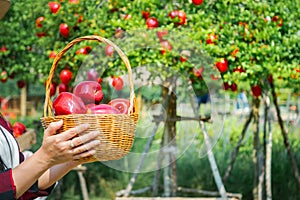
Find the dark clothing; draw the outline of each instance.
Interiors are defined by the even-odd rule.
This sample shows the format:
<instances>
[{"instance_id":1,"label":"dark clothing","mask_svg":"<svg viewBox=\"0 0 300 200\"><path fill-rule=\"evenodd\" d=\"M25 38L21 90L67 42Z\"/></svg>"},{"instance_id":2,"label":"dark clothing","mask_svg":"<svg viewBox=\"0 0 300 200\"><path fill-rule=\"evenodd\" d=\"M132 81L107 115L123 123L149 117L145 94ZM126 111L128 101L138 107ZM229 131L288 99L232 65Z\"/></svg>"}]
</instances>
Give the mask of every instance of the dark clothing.
<instances>
[{"instance_id":1,"label":"dark clothing","mask_svg":"<svg viewBox=\"0 0 300 200\"><path fill-rule=\"evenodd\" d=\"M4 169L4 171L0 171L0 199L3 200L15 200L16 198L16 188L12 175L12 169L10 168L8 169ZM35 183L35 184L31 186L31 188L20 197L19 200L29 200L34 199L41 196L46 196L50 194L54 187L54 185L44 191L39 190L38 187L38 182ZM10 127L5 119L0 115L0 125L12 134L13 133L11 129L8 127ZM24 156L21 152L19 153L20 157L20 163L24 161ZM5 167L1 166L0 169ZM4 134L1 131L0 134Z\"/></svg>"}]
</instances>

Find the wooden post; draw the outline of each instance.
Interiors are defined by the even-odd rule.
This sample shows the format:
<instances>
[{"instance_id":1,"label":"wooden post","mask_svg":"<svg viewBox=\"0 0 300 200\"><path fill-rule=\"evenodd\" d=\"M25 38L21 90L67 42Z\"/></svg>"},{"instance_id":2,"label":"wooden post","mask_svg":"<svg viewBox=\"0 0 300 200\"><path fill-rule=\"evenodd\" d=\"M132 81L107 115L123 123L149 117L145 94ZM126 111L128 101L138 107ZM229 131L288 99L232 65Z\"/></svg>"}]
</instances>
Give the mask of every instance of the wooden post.
<instances>
[{"instance_id":1,"label":"wooden post","mask_svg":"<svg viewBox=\"0 0 300 200\"><path fill-rule=\"evenodd\" d=\"M26 86L21 89L20 100L20 114L21 118L24 118L26 115L26 111L27 107L26 109L27 95L27 86Z\"/></svg>"},{"instance_id":2,"label":"wooden post","mask_svg":"<svg viewBox=\"0 0 300 200\"><path fill-rule=\"evenodd\" d=\"M79 179L81 188L83 199L84 200L89 200L88 193L88 192L85 179L83 175L83 174L86 170L86 167L81 165L80 165L75 168L73 169L77 172Z\"/></svg>"}]
</instances>

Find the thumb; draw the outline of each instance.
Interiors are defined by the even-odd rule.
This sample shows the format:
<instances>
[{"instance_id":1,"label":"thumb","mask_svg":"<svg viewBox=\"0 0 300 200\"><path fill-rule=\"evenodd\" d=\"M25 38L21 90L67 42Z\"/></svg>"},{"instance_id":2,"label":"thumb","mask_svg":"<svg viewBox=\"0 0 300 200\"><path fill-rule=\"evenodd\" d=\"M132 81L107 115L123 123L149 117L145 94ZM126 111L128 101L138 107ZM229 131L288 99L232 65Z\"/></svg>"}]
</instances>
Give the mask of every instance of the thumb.
<instances>
[{"instance_id":1,"label":"thumb","mask_svg":"<svg viewBox=\"0 0 300 200\"><path fill-rule=\"evenodd\" d=\"M47 128L44 132L44 136L48 136L55 135L57 130L63 125L63 120L60 120L56 122L51 122Z\"/></svg>"}]
</instances>

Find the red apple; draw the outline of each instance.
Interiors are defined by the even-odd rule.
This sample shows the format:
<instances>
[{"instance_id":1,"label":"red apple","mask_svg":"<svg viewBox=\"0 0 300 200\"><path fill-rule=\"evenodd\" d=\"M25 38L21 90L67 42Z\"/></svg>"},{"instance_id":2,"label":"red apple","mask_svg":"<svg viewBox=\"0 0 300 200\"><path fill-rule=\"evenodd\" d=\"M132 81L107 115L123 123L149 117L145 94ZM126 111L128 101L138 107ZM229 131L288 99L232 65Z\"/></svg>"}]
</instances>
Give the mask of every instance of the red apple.
<instances>
[{"instance_id":1,"label":"red apple","mask_svg":"<svg viewBox=\"0 0 300 200\"><path fill-rule=\"evenodd\" d=\"M65 23L61 23L63 24L60 24L59 28L60 32L63 37L68 37L69 35L69 28L67 24Z\"/></svg>"},{"instance_id":2,"label":"red apple","mask_svg":"<svg viewBox=\"0 0 300 200\"><path fill-rule=\"evenodd\" d=\"M46 34L45 32L38 32L40 33L36 33L36 36L39 38L41 38L47 35Z\"/></svg>"},{"instance_id":3,"label":"red apple","mask_svg":"<svg viewBox=\"0 0 300 200\"><path fill-rule=\"evenodd\" d=\"M56 87L57 87L56 83L51 83L50 88L50 95L51 97L55 95L56 93Z\"/></svg>"},{"instance_id":4,"label":"red apple","mask_svg":"<svg viewBox=\"0 0 300 200\"><path fill-rule=\"evenodd\" d=\"M60 76L61 82L67 85L69 84L69 83L72 79L72 73L69 69L65 69L61 71Z\"/></svg>"},{"instance_id":5,"label":"red apple","mask_svg":"<svg viewBox=\"0 0 300 200\"><path fill-rule=\"evenodd\" d=\"M55 51L51 51L49 55L49 59L57 57L56 56L56 52Z\"/></svg>"},{"instance_id":6,"label":"red apple","mask_svg":"<svg viewBox=\"0 0 300 200\"><path fill-rule=\"evenodd\" d=\"M12 131L13 129L13 134L16 138L20 136L24 133L26 132L26 126L21 122L16 122L13 124Z\"/></svg>"},{"instance_id":7,"label":"red apple","mask_svg":"<svg viewBox=\"0 0 300 200\"><path fill-rule=\"evenodd\" d=\"M233 92L236 92L238 87L236 83L232 83L230 87Z\"/></svg>"},{"instance_id":8,"label":"red apple","mask_svg":"<svg viewBox=\"0 0 300 200\"><path fill-rule=\"evenodd\" d=\"M2 71L0 75L0 79L2 83L3 81L3 83L7 81L8 77L8 75L6 71Z\"/></svg>"},{"instance_id":9,"label":"red apple","mask_svg":"<svg viewBox=\"0 0 300 200\"><path fill-rule=\"evenodd\" d=\"M220 61L216 62L216 66L221 73L223 73L227 71L228 69L228 60L227 62L226 58L222 58Z\"/></svg>"},{"instance_id":10,"label":"red apple","mask_svg":"<svg viewBox=\"0 0 300 200\"><path fill-rule=\"evenodd\" d=\"M206 43L209 44L215 44L218 39L217 35L213 34L208 34L208 36L206 40Z\"/></svg>"},{"instance_id":11,"label":"red apple","mask_svg":"<svg viewBox=\"0 0 300 200\"><path fill-rule=\"evenodd\" d=\"M267 78L268 82L271 84L273 81L273 75L271 74L269 74Z\"/></svg>"},{"instance_id":12,"label":"red apple","mask_svg":"<svg viewBox=\"0 0 300 200\"><path fill-rule=\"evenodd\" d=\"M185 24L186 20L186 13L183 11L175 10L171 12L167 15L173 19L178 18L179 22L175 22L175 25L181 25Z\"/></svg>"},{"instance_id":13,"label":"red apple","mask_svg":"<svg viewBox=\"0 0 300 200\"><path fill-rule=\"evenodd\" d=\"M168 34L168 30L166 28L165 30L159 31L156 32L157 35L160 41L164 41L163 36L167 35Z\"/></svg>"},{"instance_id":14,"label":"red apple","mask_svg":"<svg viewBox=\"0 0 300 200\"><path fill-rule=\"evenodd\" d=\"M255 85L251 87L251 90L254 97L258 97L261 96L262 92L262 90L260 86L259 85Z\"/></svg>"},{"instance_id":15,"label":"red apple","mask_svg":"<svg viewBox=\"0 0 300 200\"><path fill-rule=\"evenodd\" d=\"M99 104L102 100L104 96L101 85L98 82L94 81L82 81L75 86L73 92L76 96L80 97L84 103L84 104L88 104L92 103Z\"/></svg>"},{"instance_id":16,"label":"red apple","mask_svg":"<svg viewBox=\"0 0 300 200\"><path fill-rule=\"evenodd\" d=\"M121 27L117 27L115 31L115 33L114 37L117 38L123 38L125 36L125 32Z\"/></svg>"},{"instance_id":17,"label":"red apple","mask_svg":"<svg viewBox=\"0 0 300 200\"><path fill-rule=\"evenodd\" d=\"M168 42L170 41L165 40L160 42L162 48L161 53L161 54L165 54L167 50L168 51L171 51L172 49L172 45Z\"/></svg>"},{"instance_id":18,"label":"red apple","mask_svg":"<svg viewBox=\"0 0 300 200\"><path fill-rule=\"evenodd\" d=\"M85 55L89 53L88 52L86 48L84 47L81 48L76 51L76 55L81 54Z\"/></svg>"},{"instance_id":19,"label":"red apple","mask_svg":"<svg viewBox=\"0 0 300 200\"><path fill-rule=\"evenodd\" d=\"M150 14L150 12L148 11L142 11L142 17L147 20L149 18Z\"/></svg>"},{"instance_id":20,"label":"red apple","mask_svg":"<svg viewBox=\"0 0 300 200\"><path fill-rule=\"evenodd\" d=\"M118 110L120 110L118 111L122 114L128 114L128 110L130 106L130 101L128 99L120 98L115 98L117 99L113 99L107 104L110 105Z\"/></svg>"},{"instance_id":21,"label":"red apple","mask_svg":"<svg viewBox=\"0 0 300 200\"><path fill-rule=\"evenodd\" d=\"M231 89L231 84L230 86L228 82L224 82L223 84L223 88L224 90L228 90Z\"/></svg>"},{"instance_id":22,"label":"red apple","mask_svg":"<svg viewBox=\"0 0 300 200\"><path fill-rule=\"evenodd\" d=\"M53 105L54 113L56 116L59 115L78 114L84 114L87 112L87 108L86 108L84 103L81 98L76 96L73 94L69 92L63 92L58 95L58 97L53 101Z\"/></svg>"},{"instance_id":23,"label":"red apple","mask_svg":"<svg viewBox=\"0 0 300 200\"><path fill-rule=\"evenodd\" d=\"M148 29L157 28L159 25L159 23L157 19L153 17L149 18L147 18L146 23Z\"/></svg>"},{"instance_id":24,"label":"red apple","mask_svg":"<svg viewBox=\"0 0 300 200\"><path fill-rule=\"evenodd\" d=\"M87 73L87 79L90 81L98 81L99 75L97 71L95 70L97 69L92 69L94 68L90 69Z\"/></svg>"},{"instance_id":25,"label":"red apple","mask_svg":"<svg viewBox=\"0 0 300 200\"><path fill-rule=\"evenodd\" d=\"M79 2L79 0L69 0L69 3L72 4L78 4Z\"/></svg>"},{"instance_id":26,"label":"red apple","mask_svg":"<svg viewBox=\"0 0 300 200\"><path fill-rule=\"evenodd\" d=\"M0 53L1 52L3 53L7 51L7 48L4 46L3 45L0 49Z\"/></svg>"},{"instance_id":27,"label":"red apple","mask_svg":"<svg viewBox=\"0 0 300 200\"><path fill-rule=\"evenodd\" d=\"M196 5L201 5L203 2L203 0L192 0L193 4Z\"/></svg>"},{"instance_id":28,"label":"red apple","mask_svg":"<svg viewBox=\"0 0 300 200\"><path fill-rule=\"evenodd\" d=\"M196 69L193 70L193 74L197 77L202 78L202 74L204 71L204 67L200 67L202 68Z\"/></svg>"},{"instance_id":29,"label":"red apple","mask_svg":"<svg viewBox=\"0 0 300 200\"><path fill-rule=\"evenodd\" d=\"M235 67L237 68L233 69L233 73L234 72L242 73L247 71L246 70L240 67Z\"/></svg>"},{"instance_id":30,"label":"red apple","mask_svg":"<svg viewBox=\"0 0 300 200\"><path fill-rule=\"evenodd\" d=\"M124 83L122 78L120 77L113 77L112 80L112 86L113 86L115 90L122 90Z\"/></svg>"},{"instance_id":31,"label":"red apple","mask_svg":"<svg viewBox=\"0 0 300 200\"><path fill-rule=\"evenodd\" d=\"M24 87L26 85L26 81L24 80L21 80L17 81L17 85L19 89L20 87L20 89Z\"/></svg>"},{"instance_id":32,"label":"red apple","mask_svg":"<svg viewBox=\"0 0 300 200\"><path fill-rule=\"evenodd\" d=\"M68 91L68 85L64 84L65 83L61 83L58 85L58 89L59 93L66 92Z\"/></svg>"},{"instance_id":33,"label":"red apple","mask_svg":"<svg viewBox=\"0 0 300 200\"><path fill-rule=\"evenodd\" d=\"M57 2L49 2L48 5L50 9L51 13L55 14L59 11L60 7L60 4Z\"/></svg>"},{"instance_id":34,"label":"red apple","mask_svg":"<svg viewBox=\"0 0 300 200\"><path fill-rule=\"evenodd\" d=\"M95 114L121 114L118 110L110 105L106 104L99 104L101 105L92 106L89 108L88 113Z\"/></svg>"},{"instance_id":35,"label":"red apple","mask_svg":"<svg viewBox=\"0 0 300 200\"><path fill-rule=\"evenodd\" d=\"M112 56L114 52L114 48L112 46L108 45L105 47L105 49L106 55L111 57Z\"/></svg>"},{"instance_id":36,"label":"red apple","mask_svg":"<svg viewBox=\"0 0 300 200\"><path fill-rule=\"evenodd\" d=\"M38 17L36 20L36 26L40 28L42 27L42 23L44 20L45 19L44 16L40 16L42 17Z\"/></svg>"}]
</instances>

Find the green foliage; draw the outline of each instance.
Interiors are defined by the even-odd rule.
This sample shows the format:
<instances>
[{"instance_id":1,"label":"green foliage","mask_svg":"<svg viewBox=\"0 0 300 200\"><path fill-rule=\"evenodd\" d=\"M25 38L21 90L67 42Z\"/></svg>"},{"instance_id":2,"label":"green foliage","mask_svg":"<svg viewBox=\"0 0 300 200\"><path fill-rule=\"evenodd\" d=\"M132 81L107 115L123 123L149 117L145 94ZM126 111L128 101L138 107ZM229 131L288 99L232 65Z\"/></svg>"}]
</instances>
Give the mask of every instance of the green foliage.
<instances>
[{"instance_id":1,"label":"green foliage","mask_svg":"<svg viewBox=\"0 0 300 200\"><path fill-rule=\"evenodd\" d=\"M249 0L245 1L216 1L204 2L201 6L196 6L190 2L179 0L175 2L163 3L159 1L98 1L81 1L72 4L68 0L59 2L61 6L56 14L51 13L47 1L40 1L20 2L14 1L10 10L5 18L1 21L0 44L7 48L7 52L0 52L1 64L1 69L16 74L17 78L27 79L33 82L37 81L44 82L48 75L53 60L48 58L51 51L59 52L68 42L75 38L86 35L98 35L110 39L121 47L129 57L133 67L150 64L163 65L163 69L155 72L152 76L169 76L173 73L190 72L194 67L198 68L203 65L207 68L213 68L216 60L220 58L226 58L230 64L227 71L217 76L230 84L235 83L241 86L243 81L251 85L259 84L264 87L266 78L271 74L281 87L292 87L296 90L299 89L299 32L300 28L298 11L300 7L299 1L268 1L254 2ZM68 67L76 74L83 62L88 62L90 68L95 67L99 70L105 68L109 69L102 76L118 75L120 70L125 70L120 59L107 57L103 54L105 46L89 42L83 42L70 49L61 61L54 79L58 82L58 74L61 69ZM77 49L88 45L100 51L101 56L88 59L83 55L75 55ZM161 55L160 39L156 36L156 31L168 30L167 34L163 36L163 40L169 41L173 49ZM147 29L146 21L142 15L142 11L148 11L150 17L156 17L159 23L159 27L155 29ZM186 15L186 22L182 25L177 25L178 18L171 19L167 14L175 10L185 11ZM60 34L59 27L62 22L69 25L69 34L66 38ZM178 60L182 50L189 50L191 54L186 63ZM217 38L214 44L207 44L206 40L209 34L215 34ZM36 24L36 19L41 16L45 17L38 27ZM237 68L243 68L245 72L235 72ZM202 52L206 53L213 59L209 59Z\"/></svg>"}]
</instances>

